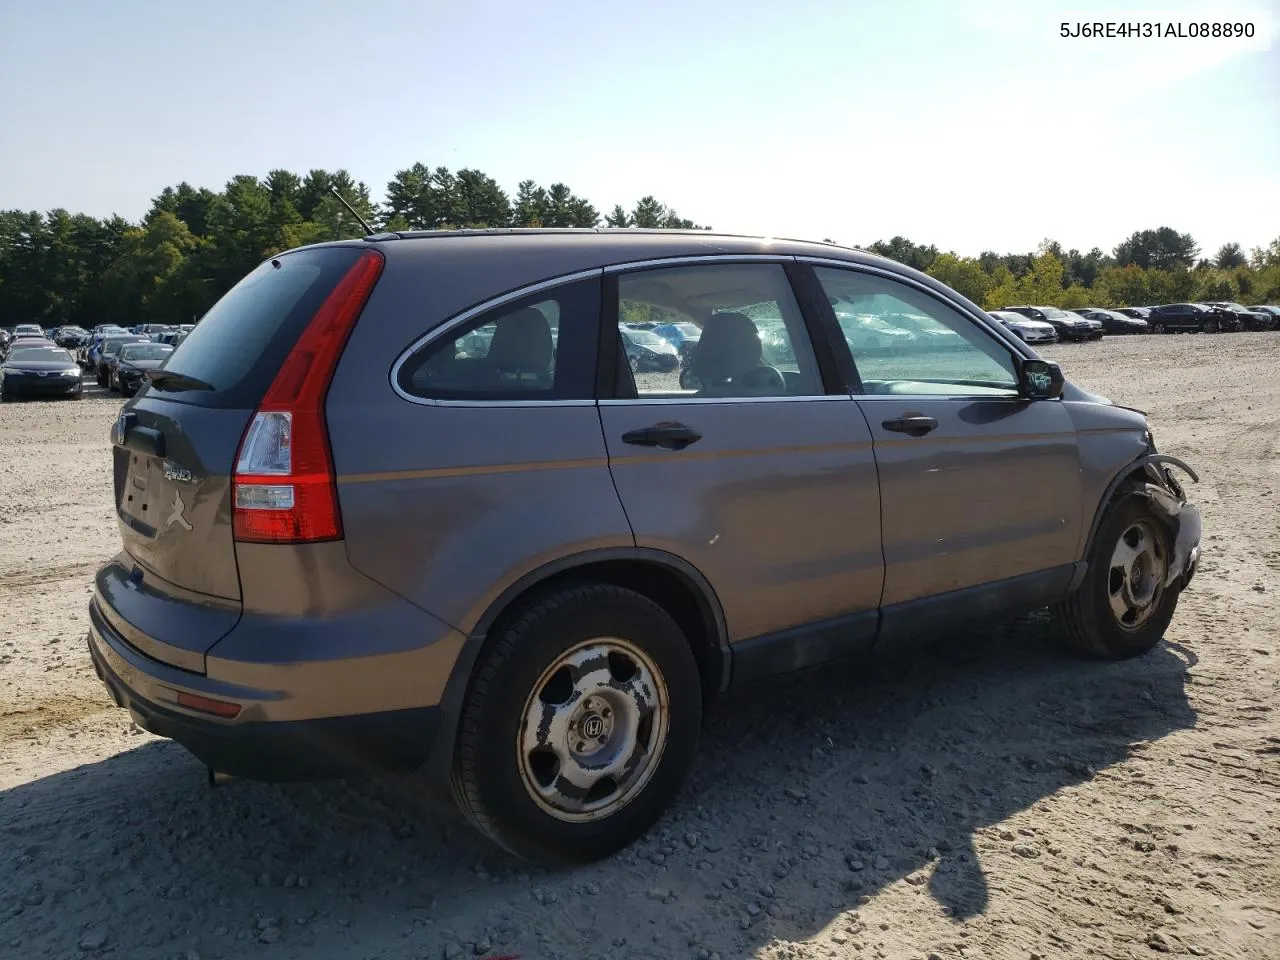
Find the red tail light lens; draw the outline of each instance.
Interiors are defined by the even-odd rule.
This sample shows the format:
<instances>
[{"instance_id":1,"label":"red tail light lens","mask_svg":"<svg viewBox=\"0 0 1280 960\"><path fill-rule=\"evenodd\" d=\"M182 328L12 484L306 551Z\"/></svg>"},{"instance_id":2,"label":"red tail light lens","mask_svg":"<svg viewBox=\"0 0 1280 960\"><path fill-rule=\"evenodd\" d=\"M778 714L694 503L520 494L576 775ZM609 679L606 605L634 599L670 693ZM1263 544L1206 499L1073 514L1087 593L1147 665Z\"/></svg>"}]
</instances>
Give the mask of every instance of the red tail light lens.
<instances>
[{"instance_id":1,"label":"red tail light lens","mask_svg":"<svg viewBox=\"0 0 1280 960\"><path fill-rule=\"evenodd\" d=\"M325 399L336 366L352 329L382 271L385 257L375 250L363 254L325 300L282 365L242 438L233 477L233 527L236 540L272 543L297 543L340 539L342 535L335 475L324 416Z\"/></svg>"}]
</instances>

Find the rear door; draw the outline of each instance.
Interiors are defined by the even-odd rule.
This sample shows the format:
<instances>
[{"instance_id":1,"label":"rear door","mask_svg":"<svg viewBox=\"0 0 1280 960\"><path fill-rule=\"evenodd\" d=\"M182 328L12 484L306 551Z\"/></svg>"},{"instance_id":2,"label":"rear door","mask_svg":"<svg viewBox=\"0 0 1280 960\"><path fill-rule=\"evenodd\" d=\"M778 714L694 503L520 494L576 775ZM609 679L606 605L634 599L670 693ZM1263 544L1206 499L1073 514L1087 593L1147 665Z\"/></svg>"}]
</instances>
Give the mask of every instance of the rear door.
<instances>
[{"instance_id":1,"label":"rear door","mask_svg":"<svg viewBox=\"0 0 1280 960\"><path fill-rule=\"evenodd\" d=\"M617 397L601 400L600 411L611 472L638 545L675 554L702 571L721 601L734 654L734 681L807 665L864 649L873 640L882 580L878 491L870 435L850 396L819 370L818 359L828 348L819 335L817 354L783 264L706 261L679 266L629 270L613 276L605 298L620 322L659 320L696 323L703 331L685 370L634 372L620 362Z\"/></svg>"},{"instance_id":2,"label":"rear door","mask_svg":"<svg viewBox=\"0 0 1280 960\"><path fill-rule=\"evenodd\" d=\"M358 247L313 248L284 255L262 264L219 300L196 329L166 360L161 370L187 378L144 387L124 408L113 429L114 495L124 552L99 574L99 585L124 624L114 624L125 633L140 632L151 656L190 669L203 669L203 653L236 624L241 598L231 520L230 476L242 434L286 355L321 304L362 252Z\"/></svg>"},{"instance_id":3,"label":"rear door","mask_svg":"<svg viewBox=\"0 0 1280 960\"><path fill-rule=\"evenodd\" d=\"M820 265L814 271L842 327L858 316L871 315L892 326L904 315L914 315L935 328L934 335L898 340L880 351L852 350L861 388L857 400L872 434L880 481L885 569L883 634L887 639L916 627L922 612L941 613L944 623L971 598L987 609L1021 590L1067 588L1081 525L1079 463L1074 427L1064 403L1020 398L1012 348L985 327L928 289L875 271ZM958 591L953 605L925 603Z\"/></svg>"}]
</instances>

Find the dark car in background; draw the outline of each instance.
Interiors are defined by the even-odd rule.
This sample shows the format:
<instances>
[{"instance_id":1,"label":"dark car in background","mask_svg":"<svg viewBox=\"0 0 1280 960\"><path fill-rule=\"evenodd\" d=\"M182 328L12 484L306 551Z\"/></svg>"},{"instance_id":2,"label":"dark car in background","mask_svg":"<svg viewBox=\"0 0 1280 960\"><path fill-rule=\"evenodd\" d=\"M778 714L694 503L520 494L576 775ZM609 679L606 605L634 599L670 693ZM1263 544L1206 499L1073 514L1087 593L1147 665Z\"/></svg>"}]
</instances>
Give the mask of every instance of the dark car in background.
<instances>
[{"instance_id":1,"label":"dark car in background","mask_svg":"<svg viewBox=\"0 0 1280 960\"><path fill-rule=\"evenodd\" d=\"M87 343L76 351L76 355L82 367L95 372L103 342L110 336L133 336L128 330L113 324L96 326Z\"/></svg>"},{"instance_id":2,"label":"dark car in background","mask_svg":"<svg viewBox=\"0 0 1280 960\"><path fill-rule=\"evenodd\" d=\"M25 323L15 325L13 332L14 339L22 337L35 337L46 338L46 332L39 324Z\"/></svg>"},{"instance_id":3,"label":"dark car in background","mask_svg":"<svg viewBox=\"0 0 1280 960\"><path fill-rule=\"evenodd\" d=\"M676 347L652 330L638 329L630 325L622 326L623 345L631 370L635 372L660 372L674 370L680 365L679 354Z\"/></svg>"},{"instance_id":4,"label":"dark car in background","mask_svg":"<svg viewBox=\"0 0 1280 960\"><path fill-rule=\"evenodd\" d=\"M107 387L111 361L125 344L144 342L151 342L144 336L128 334L130 335L108 336L103 340L95 362L90 369L94 374L97 384L102 387Z\"/></svg>"},{"instance_id":5,"label":"dark car in background","mask_svg":"<svg viewBox=\"0 0 1280 960\"><path fill-rule=\"evenodd\" d=\"M682 367L687 366L693 349L699 341L701 334L700 328L692 322L682 321L658 324L651 331L676 347Z\"/></svg>"},{"instance_id":6,"label":"dark car in background","mask_svg":"<svg viewBox=\"0 0 1280 960\"><path fill-rule=\"evenodd\" d=\"M1136 307L1118 307L1113 309L1118 312L1132 318L1146 320L1150 314L1150 308L1138 306Z\"/></svg>"},{"instance_id":7,"label":"dark car in background","mask_svg":"<svg viewBox=\"0 0 1280 960\"><path fill-rule=\"evenodd\" d=\"M1002 308L1002 310L1020 314L1036 320L1046 322L1053 326L1058 335L1059 340L1077 342L1100 339L1103 335L1103 328L1100 322L1087 319L1055 307L1045 306L1014 305Z\"/></svg>"},{"instance_id":8,"label":"dark car in background","mask_svg":"<svg viewBox=\"0 0 1280 960\"><path fill-rule=\"evenodd\" d=\"M116 355L107 359L108 369L108 388L114 392L119 392L127 396L134 395L142 384L147 371L159 368L166 358L173 353L174 347L168 344L153 342L125 343Z\"/></svg>"},{"instance_id":9,"label":"dark car in background","mask_svg":"<svg viewBox=\"0 0 1280 960\"><path fill-rule=\"evenodd\" d=\"M1238 322L1243 330L1250 331L1266 331L1272 329L1275 324L1275 318L1266 311L1260 311L1251 309L1234 302L1217 301L1208 303L1207 306L1224 314L1228 314Z\"/></svg>"},{"instance_id":10,"label":"dark car in background","mask_svg":"<svg viewBox=\"0 0 1280 960\"><path fill-rule=\"evenodd\" d=\"M1117 310L1098 308L1084 308L1075 312L1087 319L1094 320L1102 323L1104 332L1109 335L1144 334L1150 333L1150 327L1146 320L1129 316Z\"/></svg>"},{"instance_id":11,"label":"dark car in background","mask_svg":"<svg viewBox=\"0 0 1280 960\"><path fill-rule=\"evenodd\" d=\"M1262 312L1267 314L1272 317L1273 323L1273 329L1280 329L1280 306L1272 305L1252 305L1247 308L1255 312Z\"/></svg>"},{"instance_id":12,"label":"dark car in background","mask_svg":"<svg viewBox=\"0 0 1280 960\"><path fill-rule=\"evenodd\" d=\"M1218 333L1225 329L1232 329L1237 322L1234 318L1200 303L1176 303L1156 306L1152 309L1147 321L1153 333L1182 332Z\"/></svg>"},{"instance_id":13,"label":"dark car in background","mask_svg":"<svg viewBox=\"0 0 1280 960\"><path fill-rule=\"evenodd\" d=\"M0 400L6 401L29 397L68 397L79 399L82 394L81 370L69 352L49 342L47 346L20 346L11 350L0 364ZM39 342L32 339L14 342L25 344Z\"/></svg>"},{"instance_id":14,"label":"dark car in background","mask_svg":"<svg viewBox=\"0 0 1280 960\"><path fill-rule=\"evenodd\" d=\"M59 346L72 351L88 343L90 336L89 332L81 327L72 325L58 328L54 333L53 339Z\"/></svg>"}]
</instances>

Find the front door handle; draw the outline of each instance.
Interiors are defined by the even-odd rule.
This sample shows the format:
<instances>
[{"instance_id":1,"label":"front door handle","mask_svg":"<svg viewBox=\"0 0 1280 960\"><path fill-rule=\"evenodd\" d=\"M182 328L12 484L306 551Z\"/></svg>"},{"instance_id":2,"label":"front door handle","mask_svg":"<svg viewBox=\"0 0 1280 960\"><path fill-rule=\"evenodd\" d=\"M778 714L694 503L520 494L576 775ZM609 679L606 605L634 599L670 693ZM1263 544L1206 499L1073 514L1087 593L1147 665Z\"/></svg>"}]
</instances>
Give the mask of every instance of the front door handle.
<instances>
[{"instance_id":1,"label":"front door handle","mask_svg":"<svg viewBox=\"0 0 1280 960\"><path fill-rule=\"evenodd\" d=\"M666 450L680 450L701 439L701 433L685 424L671 422L662 422L649 427L628 431L622 435L623 442L629 444L655 447Z\"/></svg>"},{"instance_id":2,"label":"front door handle","mask_svg":"<svg viewBox=\"0 0 1280 960\"><path fill-rule=\"evenodd\" d=\"M936 418L917 415L887 420L882 423L883 429L916 437L924 436L939 426Z\"/></svg>"}]
</instances>

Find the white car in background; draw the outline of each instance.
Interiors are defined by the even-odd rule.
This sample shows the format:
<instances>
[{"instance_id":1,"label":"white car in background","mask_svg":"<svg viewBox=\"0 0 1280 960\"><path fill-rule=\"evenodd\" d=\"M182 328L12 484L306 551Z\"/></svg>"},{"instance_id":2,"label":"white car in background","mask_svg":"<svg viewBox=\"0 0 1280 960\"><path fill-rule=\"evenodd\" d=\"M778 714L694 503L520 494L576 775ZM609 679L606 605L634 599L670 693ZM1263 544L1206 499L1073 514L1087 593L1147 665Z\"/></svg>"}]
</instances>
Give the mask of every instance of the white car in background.
<instances>
[{"instance_id":1,"label":"white car in background","mask_svg":"<svg viewBox=\"0 0 1280 960\"><path fill-rule=\"evenodd\" d=\"M1058 339L1057 331L1051 323L1032 319L1015 312L995 310L986 312L1011 331L1026 343L1055 343Z\"/></svg>"}]
</instances>

